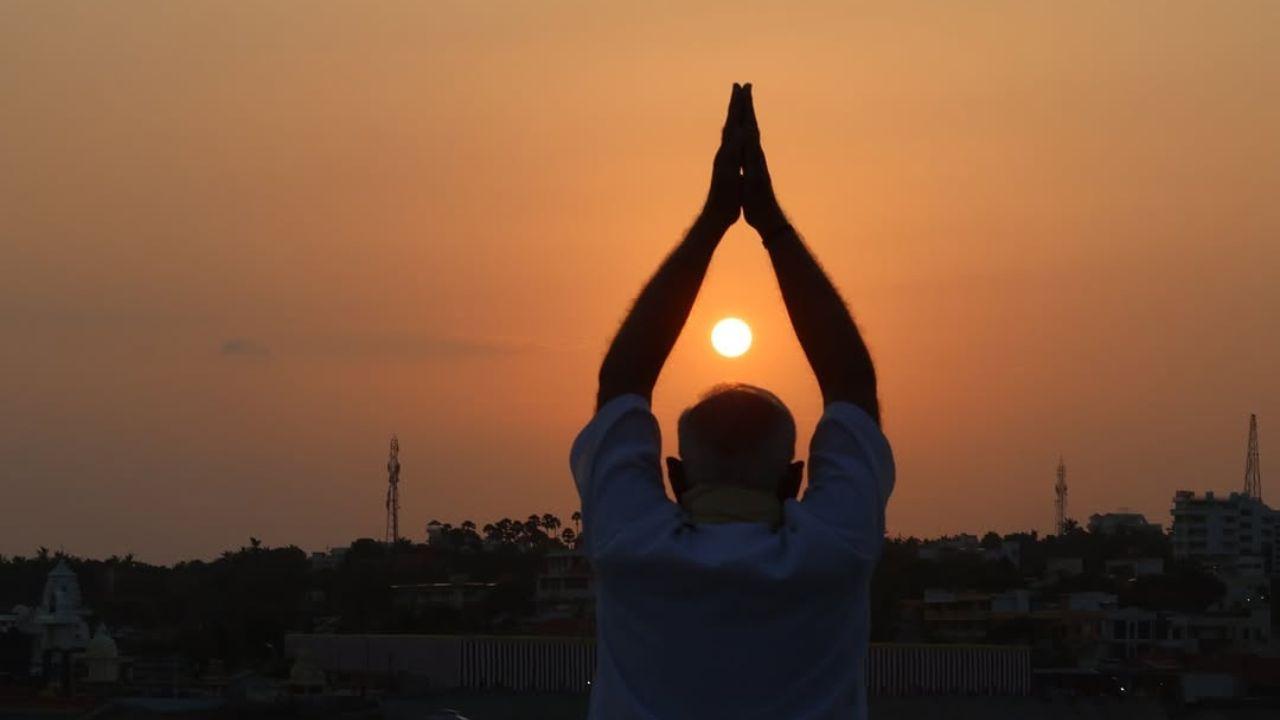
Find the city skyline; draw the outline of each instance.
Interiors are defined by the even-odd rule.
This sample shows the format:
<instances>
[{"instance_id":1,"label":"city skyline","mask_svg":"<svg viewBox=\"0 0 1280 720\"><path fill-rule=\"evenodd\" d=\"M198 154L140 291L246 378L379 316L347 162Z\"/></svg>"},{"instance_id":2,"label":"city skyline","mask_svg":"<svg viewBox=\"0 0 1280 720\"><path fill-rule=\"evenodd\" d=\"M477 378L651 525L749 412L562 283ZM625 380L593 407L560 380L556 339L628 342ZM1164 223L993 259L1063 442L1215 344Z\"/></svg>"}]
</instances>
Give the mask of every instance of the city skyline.
<instances>
[{"instance_id":1,"label":"city skyline","mask_svg":"<svg viewBox=\"0 0 1280 720\"><path fill-rule=\"evenodd\" d=\"M1258 414L1264 458L1280 416L1280 207L1271 199L1280 183L1279 5L1052 8L1009 3L988 11L907 3L879 9L813 1L784 10L727 2L669 15L660 8L388 3L377 12L350 6L90 6L15 4L0 8L0 243L0 487L0 554L32 554L39 545L97 558L129 552L154 563L214 555L251 537L313 549L384 534L388 437L401 442L400 524L412 538L431 517L452 521L575 509L568 444L592 413L597 365L629 299L701 206L729 85L752 81L781 202L847 298L877 363L885 428L899 465L887 533L931 537L965 531L1051 529L1055 460L1066 457L1072 518L1124 507L1164 520L1176 490L1240 491L1249 414ZM677 413L716 381L741 380L773 389L796 413L802 458L821 402L758 242L741 224L730 230L653 400L670 452ZM707 340L715 320L732 315L750 323L754 344L736 360L716 356Z\"/></svg>"},{"instance_id":2,"label":"city skyline","mask_svg":"<svg viewBox=\"0 0 1280 720\"><path fill-rule=\"evenodd\" d=\"M1008 535L1026 532L1045 537L1064 534L1073 528L1093 530L1093 522L1097 519L1107 520L1109 516L1135 516L1169 536L1173 536L1173 524L1178 505L1188 499L1226 501L1236 496L1253 497L1267 507L1263 495L1252 495L1251 489L1260 489L1256 421L1255 416L1251 417L1245 476L1245 487L1220 491L1213 489L1179 489L1171 500L1168 522L1163 522L1127 506L1092 510L1080 515L1058 512L1058 501L1054 502L1055 514L1054 527L1042 533L1038 527L1017 528L1000 532L993 529L961 529L954 532L929 535L890 533L891 538L899 541L913 539L923 542L936 541L965 536L980 537L989 534ZM420 522L407 533L391 532L398 519L398 506L394 512L391 500L398 485L399 466L396 462L393 469L390 463L388 469L393 480L389 480L389 494L386 503L386 536L380 540L375 534L361 535L321 548L300 546L296 543L287 541L280 543L280 547L296 547L312 553L325 553L346 547L346 543L371 540L386 543L430 544L434 541L433 526L440 525L443 530L460 529L473 531L484 538L492 525L513 521L518 524L541 517L543 524L537 532L550 533L551 538L559 537L559 530L553 531L544 524L553 517L558 527L580 530L580 516L577 510L567 513L552 511L534 512L528 515L517 513L511 517L482 518L478 523L473 517L441 520L436 517ZM11 554L16 557L59 556L76 556L60 546L55 550L41 545L32 555L20 552ZM1060 457L1055 477L1063 478L1064 464ZM392 440L394 461L398 452L398 442L394 434ZM142 561L149 561L130 549L127 555ZM106 556L85 555L81 558L104 560ZM260 539L250 536L250 545L261 544ZM214 553L210 558L229 552L230 548L225 548L219 553ZM177 562L202 558L176 558ZM574 528L562 523L566 520L575 524ZM175 561L159 563L167 566ZM241 550L248 546L240 545Z\"/></svg>"}]
</instances>

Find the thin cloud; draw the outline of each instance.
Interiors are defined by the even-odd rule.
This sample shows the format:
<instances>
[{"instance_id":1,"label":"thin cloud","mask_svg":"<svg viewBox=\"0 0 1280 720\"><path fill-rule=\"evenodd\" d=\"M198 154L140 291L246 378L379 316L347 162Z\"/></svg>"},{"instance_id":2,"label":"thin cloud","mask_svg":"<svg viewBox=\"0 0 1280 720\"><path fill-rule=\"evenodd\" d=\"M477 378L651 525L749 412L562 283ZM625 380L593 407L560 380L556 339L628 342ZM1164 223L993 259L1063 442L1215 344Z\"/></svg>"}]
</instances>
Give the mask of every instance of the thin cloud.
<instances>
[{"instance_id":1,"label":"thin cloud","mask_svg":"<svg viewBox=\"0 0 1280 720\"><path fill-rule=\"evenodd\" d=\"M406 335L402 336L377 336L330 338L306 341L300 344L298 349L305 354L354 359L375 359L417 361L499 358L522 354L538 349L537 344L496 338L466 338Z\"/></svg>"},{"instance_id":2,"label":"thin cloud","mask_svg":"<svg viewBox=\"0 0 1280 720\"><path fill-rule=\"evenodd\" d=\"M265 345L249 339L243 338L234 338L226 340L222 343L220 351L222 355L227 356L252 357L266 357L270 355L270 350Z\"/></svg>"}]
</instances>

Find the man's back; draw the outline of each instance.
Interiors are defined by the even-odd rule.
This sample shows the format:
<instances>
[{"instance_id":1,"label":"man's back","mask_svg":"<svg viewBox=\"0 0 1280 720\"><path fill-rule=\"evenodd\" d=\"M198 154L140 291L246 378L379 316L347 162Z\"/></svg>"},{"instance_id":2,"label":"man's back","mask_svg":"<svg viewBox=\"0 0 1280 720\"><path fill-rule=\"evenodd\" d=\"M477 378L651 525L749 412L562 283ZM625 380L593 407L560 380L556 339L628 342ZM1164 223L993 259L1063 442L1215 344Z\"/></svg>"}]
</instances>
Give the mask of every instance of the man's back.
<instances>
[{"instance_id":1,"label":"man's back","mask_svg":"<svg viewBox=\"0 0 1280 720\"><path fill-rule=\"evenodd\" d=\"M810 488L802 501L787 500L779 528L760 523L694 524L663 492L659 458L661 444L657 425L643 397L622 396L605 405L575 442L571 461L583 504L585 549L597 572L598 667L592 695L591 718L844 718L865 716L863 669L868 633L867 589L883 533L883 509L894 481L890 449L874 420L845 402L830 405L815 434L810 453Z\"/></svg>"}]
</instances>

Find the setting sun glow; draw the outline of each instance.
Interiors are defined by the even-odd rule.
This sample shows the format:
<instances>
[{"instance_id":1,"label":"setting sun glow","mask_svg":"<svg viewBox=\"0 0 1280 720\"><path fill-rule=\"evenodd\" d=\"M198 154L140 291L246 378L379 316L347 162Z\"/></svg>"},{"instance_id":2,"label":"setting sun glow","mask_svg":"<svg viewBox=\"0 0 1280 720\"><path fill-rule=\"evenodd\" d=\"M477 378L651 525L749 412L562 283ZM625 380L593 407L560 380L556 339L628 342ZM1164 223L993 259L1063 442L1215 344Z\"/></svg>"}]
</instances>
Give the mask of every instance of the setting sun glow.
<instances>
[{"instance_id":1,"label":"setting sun glow","mask_svg":"<svg viewBox=\"0 0 1280 720\"><path fill-rule=\"evenodd\" d=\"M750 347L752 343L752 333L749 326L743 320L733 317L721 319L714 327L711 334L711 343L716 351L723 356L731 358L743 355Z\"/></svg>"}]
</instances>

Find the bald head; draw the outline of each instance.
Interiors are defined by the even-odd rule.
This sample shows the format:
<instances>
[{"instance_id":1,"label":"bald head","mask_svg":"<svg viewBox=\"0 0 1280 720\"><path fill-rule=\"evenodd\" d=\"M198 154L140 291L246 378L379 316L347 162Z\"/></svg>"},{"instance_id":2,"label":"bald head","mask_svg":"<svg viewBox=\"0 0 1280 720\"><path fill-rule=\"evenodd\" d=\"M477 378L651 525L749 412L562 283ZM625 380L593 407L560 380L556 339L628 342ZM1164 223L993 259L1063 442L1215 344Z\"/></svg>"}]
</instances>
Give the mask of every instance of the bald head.
<instances>
[{"instance_id":1,"label":"bald head","mask_svg":"<svg viewBox=\"0 0 1280 720\"><path fill-rule=\"evenodd\" d=\"M795 422L789 410L776 395L759 387L736 383L716 386L694 405L683 412L678 421L679 448L685 476L690 486L705 484L728 485L774 492L784 481L794 453L796 434Z\"/></svg>"}]
</instances>

